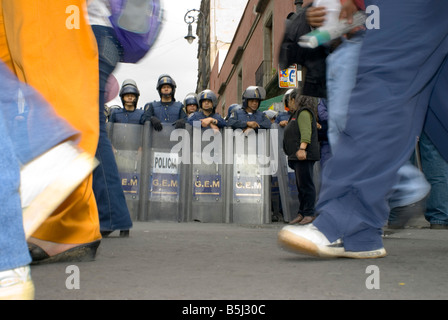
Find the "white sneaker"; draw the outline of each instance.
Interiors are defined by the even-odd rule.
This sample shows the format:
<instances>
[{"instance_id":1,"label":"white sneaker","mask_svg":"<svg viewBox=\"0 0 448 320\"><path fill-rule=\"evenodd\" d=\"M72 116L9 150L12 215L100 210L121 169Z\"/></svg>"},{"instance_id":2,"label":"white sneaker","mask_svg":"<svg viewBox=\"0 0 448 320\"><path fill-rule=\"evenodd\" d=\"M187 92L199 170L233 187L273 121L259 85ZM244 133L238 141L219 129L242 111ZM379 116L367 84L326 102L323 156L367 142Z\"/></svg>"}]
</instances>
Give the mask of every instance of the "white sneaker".
<instances>
[{"instance_id":1,"label":"white sneaker","mask_svg":"<svg viewBox=\"0 0 448 320\"><path fill-rule=\"evenodd\" d=\"M279 244L284 248L291 251L319 257L330 258L335 258L342 257L363 259L366 258L376 258L383 257L387 254L384 248L378 250L355 252L345 251L341 238L331 243L329 241L324 234L317 229L312 223L302 226L286 226L279 232L278 237Z\"/></svg>"},{"instance_id":2,"label":"white sneaker","mask_svg":"<svg viewBox=\"0 0 448 320\"><path fill-rule=\"evenodd\" d=\"M34 300L34 285L31 279L30 268L29 266L25 266L14 269L0 272L0 300Z\"/></svg>"},{"instance_id":3,"label":"white sneaker","mask_svg":"<svg viewBox=\"0 0 448 320\"><path fill-rule=\"evenodd\" d=\"M23 216L23 220L26 238L28 238L42 223L76 188L93 170L97 164L96 159L87 153L82 151L72 142L65 142L58 145L25 165L21 170L21 184L20 188Z\"/></svg>"}]
</instances>

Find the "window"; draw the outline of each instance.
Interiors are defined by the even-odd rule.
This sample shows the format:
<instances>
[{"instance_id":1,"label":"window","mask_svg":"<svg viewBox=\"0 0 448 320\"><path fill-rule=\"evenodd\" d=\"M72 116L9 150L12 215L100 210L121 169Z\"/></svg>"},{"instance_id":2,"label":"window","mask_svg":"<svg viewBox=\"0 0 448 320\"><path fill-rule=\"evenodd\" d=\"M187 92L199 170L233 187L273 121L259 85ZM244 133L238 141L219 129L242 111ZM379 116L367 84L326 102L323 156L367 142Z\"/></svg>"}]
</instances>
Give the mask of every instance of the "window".
<instances>
[{"instance_id":1,"label":"window","mask_svg":"<svg viewBox=\"0 0 448 320\"><path fill-rule=\"evenodd\" d=\"M264 40L263 44L264 48L263 55L266 67L265 72L266 72L270 75L270 74L275 67L273 65L274 50L273 45L273 18L272 13L271 13L264 26Z\"/></svg>"}]
</instances>

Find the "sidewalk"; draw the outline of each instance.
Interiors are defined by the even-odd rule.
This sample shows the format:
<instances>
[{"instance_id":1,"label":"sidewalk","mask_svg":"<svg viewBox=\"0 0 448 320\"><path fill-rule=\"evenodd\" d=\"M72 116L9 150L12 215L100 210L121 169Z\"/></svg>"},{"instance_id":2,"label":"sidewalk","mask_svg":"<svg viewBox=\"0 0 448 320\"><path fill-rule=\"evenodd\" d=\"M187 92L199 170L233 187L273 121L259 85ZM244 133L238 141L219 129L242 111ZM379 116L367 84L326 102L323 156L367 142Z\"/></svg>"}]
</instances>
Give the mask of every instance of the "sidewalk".
<instances>
[{"instance_id":1,"label":"sidewalk","mask_svg":"<svg viewBox=\"0 0 448 320\"><path fill-rule=\"evenodd\" d=\"M448 230L431 230L422 222L415 227L394 231L383 239L388 256L380 259L357 260L343 259L321 260L317 258L292 254L279 248L277 244L277 233L283 227L283 223L259 226L243 226L230 224L135 222L130 238L118 238L117 232L102 241L96 261L75 264L79 271L79 289L67 289L66 284L75 273L65 270L69 264L54 264L31 267L36 289L36 299L128 299L233 300L366 299L447 299ZM380 289L367 289L366 282L372 283L372 274L365 271L371 264L378 272L375 284L379 284Z\"/></svg>"}]
</instances>

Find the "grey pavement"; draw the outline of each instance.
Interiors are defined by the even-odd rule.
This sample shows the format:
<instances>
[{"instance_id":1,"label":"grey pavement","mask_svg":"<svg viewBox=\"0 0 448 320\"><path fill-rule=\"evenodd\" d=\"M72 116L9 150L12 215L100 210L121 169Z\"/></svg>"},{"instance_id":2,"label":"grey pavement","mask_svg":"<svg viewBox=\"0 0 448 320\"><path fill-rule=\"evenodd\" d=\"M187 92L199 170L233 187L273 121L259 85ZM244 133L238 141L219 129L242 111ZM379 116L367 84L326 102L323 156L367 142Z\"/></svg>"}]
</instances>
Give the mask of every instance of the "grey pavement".
<instances>
[{"instance_id":1,"label":"grey pavement","mask_svg":"<svg viewBox=\"0 0 448 320\"><path fill-rule=\"evenodd\" d=\"M225 224L158 222L135 222L129 238L119 238L114 232L109 238L103 239L95 261L69 264L64 263L32 266L32 275L36 289L36 299L65 300L105 299L120 300L274 300L381 299L448 299L447 273L448 259L448 230L431 230L422 220L417 225L391 233L387 231L384 241L388 256L380 259L355 260L351 259L322 259L294 254L280 249L277 243L277 233L285 224L277 223L260 226ZM373 283L380 288L367 288ZM74 264L76 269L66 268Z\"/></svg>"}]
</instances>

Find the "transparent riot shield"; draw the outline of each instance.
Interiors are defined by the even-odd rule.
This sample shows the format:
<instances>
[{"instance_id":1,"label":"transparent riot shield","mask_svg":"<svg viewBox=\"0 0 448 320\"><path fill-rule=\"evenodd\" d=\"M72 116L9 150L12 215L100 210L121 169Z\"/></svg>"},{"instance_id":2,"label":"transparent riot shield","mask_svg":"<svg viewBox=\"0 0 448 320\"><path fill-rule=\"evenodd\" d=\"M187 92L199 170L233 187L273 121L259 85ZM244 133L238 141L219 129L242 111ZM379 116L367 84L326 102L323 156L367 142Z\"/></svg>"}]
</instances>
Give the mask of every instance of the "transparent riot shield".
<instances>
[{"instance_id":1,"label":"transparent riot shield","mask_svg":"<svg viewBox=\"0 0 448 320\"><path fill-rule=\"evenodd\" d=\"M276 145L278 150L279 159L277 177L278 186L280 195L281 209L283 214L283 218L285 222L289 222L293 220L297 215L299 207L298 193L296 184L294 171L288 167L288 163L287 158L283 150L283 142L284 128L279 126L278 124L274 123L271 128L271 130L277 130L278 134L277 136L278 138Z\"/></svg>"},{"instance_id":2,"label":"transparent riot shield","mask_svg":"<svg viewBox=\"0 0 448 320\"><path fill-rule=\"evenodd\" d=\"M188 196L190 171L191 169L190 162L191 155L190 151L191 126L187 125L187 129L176 129L172 124L163 124L163 130L158 132L153 129L148 121L144 124L143 137L144 142L142 160L142 190L141 198L142 204L139 213L139 219L143 221L172 221L183 222L188 220L189 212L187 197Z\"/></svg>"},{"instance_id":3,"label":"transparent riot shield","mask_svg":"<svg viewBox=\"0 0 448 320\"><path fill-rule=\"evenodd\" d=\"M252 130L247 131L226 129L225 134L226 155L233 154L232 164L227 166L227 171L226 178L232 182L232 189L231 198L228 194L228 208L227 213L229 217L229 222L244 224L267 224L271 222L271 202L270 195L271 181L270 183L271 176L276 170L276 165L275 161L271 161L270 148L270 131L259 129L257 134Z\"/></svg>"},{"instance_id":4,"label":"transparent riot shield","mask_svg":"<svg viewBox=\"0 0 448 320\"><path fill-rule=\"evenodd\" d=\"M191 220L200 222L219 223L223 223L226 221L225 216L225 189L224 168L223 137L222 130L216 131L210 128L204 129L195 124L193 128L192 159L192 175L190 181L192 189L191 198Z\"/></svg>"},{"instance_id":5,"label":"transparent riot shield","mask_svg":"<svg viewBox=\"0 0 448 320\"><path fill-rule=\"evenodd\" d=\"M112 123L107 124L109 138L110 138L123 188L127 204L132 220L137 220L140 202L141 165L143 140L142 139L143 126L136 124Z\"/></svg>"}]
</instances>

